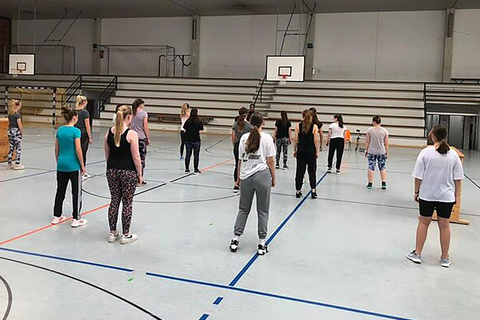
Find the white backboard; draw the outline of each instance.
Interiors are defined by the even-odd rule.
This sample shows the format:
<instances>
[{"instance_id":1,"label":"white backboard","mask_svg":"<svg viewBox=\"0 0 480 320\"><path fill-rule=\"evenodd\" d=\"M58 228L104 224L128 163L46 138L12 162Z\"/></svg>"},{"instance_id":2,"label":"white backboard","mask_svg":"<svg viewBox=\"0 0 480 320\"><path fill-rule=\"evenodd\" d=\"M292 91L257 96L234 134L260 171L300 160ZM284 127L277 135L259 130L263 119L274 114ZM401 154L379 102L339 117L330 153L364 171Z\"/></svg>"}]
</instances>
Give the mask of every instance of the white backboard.
<instances>
[{"instance_id":1,"label":"white backboard","mask_svg":"<svg viewBox=\"0 0 480 320\"><path fill-rule=\"evenodd\" d=\"M288 56L285 55L281 56L267 56L267 67L266 74L267 76L266 81L279 81L283 79L282 75L286 75L286 81L303 82L305 77L305 56Z\"/></svg>"},{"instance_id":2,"label":"white backboard","mask_svg":"<svg viewBox=\"0 0 480 320\"><path fill-rule=\"evenodd\" d=\"M14 75L22 74L23 75L34 75L34 70L35 54L9 54L9 74Z\"/></svg>"}]
</instances>

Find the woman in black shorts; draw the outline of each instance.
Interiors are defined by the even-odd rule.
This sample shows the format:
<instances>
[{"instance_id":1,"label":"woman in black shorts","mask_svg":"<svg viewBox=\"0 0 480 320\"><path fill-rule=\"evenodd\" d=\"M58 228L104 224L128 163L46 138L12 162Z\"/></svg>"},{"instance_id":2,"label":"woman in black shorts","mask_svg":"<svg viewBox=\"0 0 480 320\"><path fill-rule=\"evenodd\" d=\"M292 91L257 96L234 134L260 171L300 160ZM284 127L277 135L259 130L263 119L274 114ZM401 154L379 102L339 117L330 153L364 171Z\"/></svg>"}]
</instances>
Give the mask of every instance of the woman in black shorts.
<instances>
[{"instance_id":1,"label":"woman in black shorts","mask_svg":"<svg viewBox=\"0 0 480 320\"><path fill-rule=\"evenodd\" d=\"M450 228L449 221L452 210L457 200L461 187L461 179L463 179L463 168L458 154L450 148L446 141L447 137L447 130L441 126L436 126L430 131L429 136L435 144L422 150L417 159L414 170L412 175L415 179L415 192L414 197L415 201L419 202L420 215L416 235L416 243L415 250L408 254L407 258L415 263L421 263L421 255L427 236L428 229L434 210L437 212L440 235L440 240L442 253L440 263L442 267L450 267L450 261L448 254L450 242Z\"/></svg>"}]
</instances>

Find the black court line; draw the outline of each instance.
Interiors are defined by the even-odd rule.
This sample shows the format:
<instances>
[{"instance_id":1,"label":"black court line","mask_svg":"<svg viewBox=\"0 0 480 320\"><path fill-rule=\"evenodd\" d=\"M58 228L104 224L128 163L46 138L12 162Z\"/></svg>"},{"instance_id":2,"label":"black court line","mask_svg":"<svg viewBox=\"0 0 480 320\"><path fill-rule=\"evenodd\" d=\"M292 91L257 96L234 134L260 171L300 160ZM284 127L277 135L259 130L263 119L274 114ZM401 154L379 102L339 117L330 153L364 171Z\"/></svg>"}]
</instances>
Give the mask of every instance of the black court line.
<instances>
[{"instance_id":1,"label":"black court line","mask_svg":"<svg viewBox=\"0 0 480 320\"><path fill-rule=\"evenodd\" d=\"M0 256L0 259L11 262L35 268L55 274L62 276L81 283L94 288L101 291L122 301L126 303L143 312L153 318L159 320L163 319L135 303L113 292L103 288L99 286L76 277L72 276L62 272L41 266L22 261L14 259L4 257ZM6 317L3 318L6 319Z\"/></svg>"},{"instance_id":2,"label":"black court line","mask_svg":"<svg viewBox=\"0 0 480 320\"><path fill-rule=\"evenodd\" d=\"M10 286L4 277L0 275L0 279L3 283L4 284L7 291L8 301L6 310L2 318L2 320L6 320L8 317L10 313L12 305L13 300L13 296L12 291Z\"/></svg>"},{"instance_id":3,"label":"black court line","mask_svg":"<svg viewBox=\"0 0 480 320\"><path fill-rule=\"evenodd\" d=\"M465 174L463 175L473 184L479 189L480 189L480 186L472 179Z\"/></svg>"}]
</instances>

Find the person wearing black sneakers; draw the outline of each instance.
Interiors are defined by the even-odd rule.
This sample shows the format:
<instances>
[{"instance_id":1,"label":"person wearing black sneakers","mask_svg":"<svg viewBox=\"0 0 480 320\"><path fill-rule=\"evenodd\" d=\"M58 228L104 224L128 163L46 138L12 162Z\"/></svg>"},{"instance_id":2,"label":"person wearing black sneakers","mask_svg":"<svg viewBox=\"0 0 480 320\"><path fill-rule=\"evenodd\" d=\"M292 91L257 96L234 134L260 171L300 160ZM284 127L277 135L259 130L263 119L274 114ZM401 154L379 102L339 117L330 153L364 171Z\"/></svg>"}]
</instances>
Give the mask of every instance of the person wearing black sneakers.
<instances>
[{"instance_id":1,"label":"person wearing black sneakers","mask_svg":"<svg viewBox=\"0 0 480 320\"><path fill-rule=\"evenodd\" d=\"M239 160L239 153L238 149L240 140L243 134L247 133L251 131L251 127L250 123L246 119L248 111L245 107L239 108L239 112L231 131L231 139L233 146L233 151L235 160L234 177L234 192L238 192L239 190L238 170Z\"/></svg>"},{"instance_id":2,"label":"person wearing black sneakers","mask_svg":"<svg viewBox=\"0 0 480 320\"><path fill-rule=\"evenodd\" d=\"M341 163L344 150L345 142L345 133L347 128L344 124L343 118L341 114L334 114L334 121L329 127L326 145L329 147L328 158L328 166L327 173L332 173L332 168L333 160L335 152L337 153L336 164L336 174L340 174Z\"/></svg>"},{"instance_id":3,"label":"person wearing black sneakers","mask_svg":"<svg viewBox=\"0 0 480 320\"><path fill-rule=\"evenodd\" d=\"M234 236L230 244L230 251L236 252L239 245L239 238L243 233L251 208L254 195L256 195L256 200L258 220L258 233L259 241L257 253L262 256L268 252L266 241L269 212L271 187L275 187L275 173L274 158L276 154L275 147L272 136L262 132L264 121L263 117L260 113L256 112L252 114L250 123L253 127L251 132L243 135L240 141L239 148L239 152L241 160L239 164L240 180L240 194L239 209L234 228Z\"/></svg>"},{"instance_id":4,"label":"person wearing black sneakers","mask_svg":"<svg viewBox=\"0 0 480 320\"><path fill-rule=\"evenodd\" d=\"M379 169L382 183L382 188L384 191L387 187L386 182L386 170L385 168L388 155L388 131L381 126L381 117L377 115L372 118L373 127L369 128L366 133L366 141L365 156L368 161L368 181L367 188L372 189L373 187L374 171L377 164Z\"/></svg>"},{"instance_id":5,"label":"person wearing black sneakers","mask_svg":"<svg viewBox=\"0 0 480 320\"><path fill-rule=\"evenodd\" d=\"M200 133L204 130L203 124L198 115L198 108L191 108L189 119L184 123L185 135L186 146L185 169L185 174L190 172L189 166L193 150L194 160L194 173L201 173L198 168L199 164L199 157L201 145Z\"/></svg>"},{"instance_id":6,"label":"person wearing black sneakers","mask_svg":"<svg viewBox=\"0 0 480 320\"><path fill-rule=\"evenodd\" d=\"M285 110L281 112L281 120L277 120L275 124L274 135L274 141L276 144L277 151L276 158L276 169L280 169L280 156L283 147L283 170L288 169L287 160L288 162L288 147L291 143L291 123L288 118L287 112Z\"/></svg>"},{"instance_id":7,"label":"person wearing black sneakers","mask_svg":"<svg viewBox=\"0 0 480 320\"><path fill-rule=\"evenodd\" d=\"M312 198L317 198L316 187L316 166L317 168L316 160L319 154L319 138L317 125L313 123L311 112L305 109L302 113L302 121L296 125L293 150L294 148L294 156L297 160L296 174L295 178L296 192L296 197L300 198L302 195L301 189L303 184L303 177L308 166L308 172Z\"/></svg>"}]
</instances>

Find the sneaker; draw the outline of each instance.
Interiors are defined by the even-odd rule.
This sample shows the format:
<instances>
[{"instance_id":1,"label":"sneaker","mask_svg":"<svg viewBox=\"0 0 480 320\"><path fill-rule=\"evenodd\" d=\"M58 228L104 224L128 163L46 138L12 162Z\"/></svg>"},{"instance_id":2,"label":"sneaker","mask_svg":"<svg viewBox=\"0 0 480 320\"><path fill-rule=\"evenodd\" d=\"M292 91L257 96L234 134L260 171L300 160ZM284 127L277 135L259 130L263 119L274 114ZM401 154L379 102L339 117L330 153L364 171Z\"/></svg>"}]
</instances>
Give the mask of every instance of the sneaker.
<instances>
[{"instance_id":1,"label":"sneaker","mask_svg":"<svg viewBox=\"0 0 480 320\"><path fill-rule=\"evenodd\" d=\"M179 160L182 161L184 160L184 157L182 156L180 156Z\"/></svg>"},{"instance_id":2,"label":"sneaker","mask_svg":"<svg viewBox=\"0 0 480 320\"><path fill-rule=\"evenodd\" d=\"M312 199L316 199L317 198L317 194L316 191L312 191L311 193L311 197Z\"/></svg>"},{"instance_id":3,"label":"sneaker","mask_svg":"<svg viewBox=\"0 0 480 320\"><path fill-rule=\"evenodd\" d=\"M142 184L143 185L147 185L147 182L146 181L142 181L141 185Z\"/></svg>"},{"instance_id":4,"label":"sneaker","mask_svg":"<svg viewBox=\"0 0 480 320\"><path fill-rule=\"evenodd\" d=\"M368 183L366 187L368 189L372 189L373 188L373 184L372 183Z\"/></svg>"},{"instance_id":5,"label":"sneaker","mask_svg":"<svg viewBox=\"0 0 480 320\"><path fill-rule=\"evenodd\" d=\"M285 164L283 167L284 171L285 170L289 169L288 165Z\"/></svg>"},{"instance_id":6,"label":"sneaker","mask_svg":"<svg viewBox=\"0 0 480 320\"><path fill-rule=\"evenodd\" d=\"M339 175L341 174L340 170L336 170L336 174Z\"/></svg>"},{"instance_id":7,"label":"sneaker","mask_svg":"<svg viewBox=\"0 0 480 320\"><path fill-rule=\"evenodd\" d=\"M416 254L415 250L412 251L412 252L406 255L407 259L408 259L413 262L417 264L421 264L421 255Z\"/></svg>"},{"instance_id":8,"label":"sneaker","mask_svg":"<svg viewBox=\"0 0 480 320\"><path fill-rule=\"evenodd\" d=\"M141 183L137 183L137 187L142 187L145 185Z\"/></svg>"},{"instance_id":9,"label":"sneaker","mask_svg":"<svg viewBox=\"0 0 480 320\"><path fill-rule=\"evenodd\" d=\"M276 164L275 167L275 169L279 169L280 168L279 164Z\"/></svg>"},{"instance_id":10,"label":"sneaker","mask_svg":"<svg viewBox=\"0 0 480 320\"><path fill-rule=\"evenodd\" d=\"M449 268L451 263L449 258L445 259L441 259L440 261L440 264L442 267Z\"/></svg>"},{"instance_id":11,"label":"sneaker","mask_svg":"<svg viewBox=\"0 0 480 320\"><path fill-rule=\"evenodd\" d=\"M330 168L328 168L327 171L327 173L332 173L332 169Z\"/></svg>"},{"instance_id":12,"label":"sneaker","mask_svg":"<svg viewBox=\"0 0 480 320\"><path fill-rule=\"evenodd\" d=\"M189 169L185 169L185 173L190 173L190 170Z\"/></svg>"},{"instance_id":13,"label":"sneaker","mask_svg":"<svg viewBox=\"0 0 480 320\"><path fill-rule=\"evenodd\" d=\"M238 248L239 244L239 241L237 240L231 240L230 246L229 247L231 252L236 252Z\"/></svg>"},{"instance_id":14,"label":"sneaker","mask_svg":"<svg viewBox=\"0 0 480 320\"><path fill-rule=\"evenodd\" d=\"M382 190L386 190L387 188L386 182L382 182Z\"/></svg>"},{"instance_id":15,"label":"sneaker","mask_svg":"<svg viewBox=\"0 0 480 320\"><path fill-rule=\"evenodd\" d=\"M202 172L198 169L196 169L195 168L194 173L199 174Z\"/></svg>"},{"instance_id":16,"label":"sneaker","mask_svg":"<svg viewBox=\"0 0 480 320\"><path fill-rule=\"evenodd\" d=\"M116 234L110 233L109 234L108 241L109 243L113 243L117 241L117 240L121 238L121 235L117 232Z\"/></svg>"},{"instance_id":17,"label":"sneaker","mask_svg":"<svg viewBox=\"0 0 480 320\"><path fill-rule=\"evenodd\" d=\"M138 236L135 234L131 234L128 236L124 236L126 235L121 236L120 240L120 244L126 244L138 240Z\"/></svg>"},{"instance_id":18,"label":"sneaker","mask_svg":"<svg viewBox=\"0 0 480 320\"><path fill-rule=\"evenodd\" d=\"M265 245L258 244L258 248L257 251L258 255L264 255L269 252L268 249L269 248Z\"/></svg>"},{"instance_id":19,"label":"sneaker","mask_svg":"<svg viewBox=\"0 0 480 320\"><path fill-rule=\"evenodd\" d=\"M24 170L25 168L25 166L20 164L17 164L13 166L13 170Z\"/></svg>"},{"instance_id":20,"label":"sneaker","mask_svg":"<svg viewBox=\"0 0 480 320\"><path fill-rule=\"evenodd\" d=\"M75 228L83 226L87 224L89 222L85 219L78 219L80 220L73 219L71 225L72 228Z\"/></svg>"},{"instance_id":21,"label":"sneaker","mask_svg":"<svg viewBox=\"0 0 480 320\"><path fill-rule=\"evenodd\" d=\"M233 189L234 193L238 193L240 189L239 186L235 185Z\"/></svg>"},{"instance_id":22,"label":"sneaker","mask_svg":"<svg viewBox=\"0 0 480 320\"><path fill-rule=\"evenodd\" d=\"M301 198L302 196L302 192L301 191L297 191L296 194L296 198Z\"/></svg>"},{"instance_id":23,"label":"sneaker","mask_svg":"<svg viewBox=\"0 0 480 320\"><path fill-rule=\"evenodd\" d=\"M51 220L51 224L56 225L63 222L67 219L65 216L61 216L59 217L53 217L52 222Z\"/></svg>"}]
</instances>

